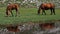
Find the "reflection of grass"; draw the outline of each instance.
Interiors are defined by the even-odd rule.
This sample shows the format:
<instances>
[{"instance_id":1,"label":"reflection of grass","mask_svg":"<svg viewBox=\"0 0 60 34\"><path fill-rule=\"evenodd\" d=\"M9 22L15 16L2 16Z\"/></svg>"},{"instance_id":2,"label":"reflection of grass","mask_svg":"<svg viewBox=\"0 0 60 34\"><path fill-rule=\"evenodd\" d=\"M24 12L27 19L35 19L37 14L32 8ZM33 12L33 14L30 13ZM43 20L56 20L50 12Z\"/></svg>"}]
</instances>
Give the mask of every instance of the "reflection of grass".
<instances>
[{"instance_id":1,"label":"reflection of grass","mask_svg":"<svg viewBox=\"0 0 60 34\"><path fill-rule=\"evenodd\" d=\"M59 20L60 18L60 10L58 9L56 9L56 15L50 15L50 11L48 11L50 10L46 11L47 15L37 15L37 9L35 8L20 8L19 12L20 10L20 17L4 17L5 15L5 8L1 8L0 11L0 24L12 24L16 23L14 24L25 22L23 23L31 21L33 22L38 21L36 22L40 21L51 20ZM13 11L13 12L15 16L15 11Z\"/></svg>"}]
</instances>

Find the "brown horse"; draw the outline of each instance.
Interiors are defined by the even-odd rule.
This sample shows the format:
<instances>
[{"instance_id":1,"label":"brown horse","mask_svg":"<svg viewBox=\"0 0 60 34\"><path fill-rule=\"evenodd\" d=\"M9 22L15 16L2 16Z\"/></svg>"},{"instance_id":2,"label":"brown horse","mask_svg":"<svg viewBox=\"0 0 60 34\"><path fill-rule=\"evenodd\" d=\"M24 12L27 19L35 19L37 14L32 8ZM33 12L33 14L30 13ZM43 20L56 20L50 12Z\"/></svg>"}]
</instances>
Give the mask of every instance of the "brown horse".
<instances>
[{"instance_id":1,"label":"brown horse","mask_svg":"<svg viewBox=\"0 0 60 34\"><path fill-rule=\"evenodd\" d=\"M42 11L42 16L44 12L45 16L46 14L45 10L49 10L50 8L51 12L51 16L54 12L54 16L55 14L55 5L51 3L42 3L39 8L38 10L38 14L40 14L41 9Z\"/></svg>"},{"instance_id":2,"label":"brown horse","mask_svg":"<svg viewBox=\"0 0 60 34\"><path fill-rule=\"evenodd\" d=\"M6 9L6 15L9 16L10 14L8 13L11 13L12 15L13 17L13 15L12 10L16 10L16 16L17 16L19 12L18 13L19 8L19 4L15 4L17 3L13 4L9 4Z\"/></svg>"}]
</instances>

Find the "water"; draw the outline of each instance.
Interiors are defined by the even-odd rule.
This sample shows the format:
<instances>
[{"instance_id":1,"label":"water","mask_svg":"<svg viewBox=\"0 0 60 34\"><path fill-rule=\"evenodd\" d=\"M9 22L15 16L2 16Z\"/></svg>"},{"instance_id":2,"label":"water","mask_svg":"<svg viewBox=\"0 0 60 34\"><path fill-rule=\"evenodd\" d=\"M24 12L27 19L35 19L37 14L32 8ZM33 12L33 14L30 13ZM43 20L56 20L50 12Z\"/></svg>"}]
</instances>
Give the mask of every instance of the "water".
<instances>
[{"instance_id":1,"label":"water","mask_svg":"<svg viewBox=\"0 0 60 34\"><path fill-rule=\"evenodd\" d=\"M1 29L0 27L0 34L60 34L60 22L56 22L58 23L55 23L55 27L51 29L47 30L41 30L40 26L39 28L39 23L37 24L23 24L22 26L18 26L18 29L21 31L17 32L12 32L7 30L7 28L3 28Z\"/></svg>"}]
</instances>

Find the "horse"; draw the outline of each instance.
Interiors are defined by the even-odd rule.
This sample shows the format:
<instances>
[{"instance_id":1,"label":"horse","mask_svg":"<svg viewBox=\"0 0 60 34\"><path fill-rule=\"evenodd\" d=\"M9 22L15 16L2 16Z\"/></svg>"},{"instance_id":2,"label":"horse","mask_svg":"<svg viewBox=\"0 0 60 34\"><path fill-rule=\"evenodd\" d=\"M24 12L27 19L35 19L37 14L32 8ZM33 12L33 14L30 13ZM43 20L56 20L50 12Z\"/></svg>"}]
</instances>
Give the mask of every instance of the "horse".
<instances>
[{"instance_id":1,"label":"horse","mask_svg":"<svg viewBox=\"0 0 60 34\"><path fill-rule=\"evenodd\" d=\"M42 9L42 15L45 14L46 15L45 9L46 10L51 10L51 15L54 13L55 16L55 5L52 3L43 3L39 6L38 13L39 15Z\"/></svg>"},{"instance_id":2,"label":"horse","mask_svg":"<svg viewBox=\"0 0 60 34\"><path fill-rule=\"evenodd\" d=\"M12 10L16 10L16 17L18 15L19 11L18 12L20 5L15 3L13 4L9 4L6 9L6 15L9 16L10 14L8 13L11 13L12 15L13 17L13 15Z\"/></svg>"}]
</instances>

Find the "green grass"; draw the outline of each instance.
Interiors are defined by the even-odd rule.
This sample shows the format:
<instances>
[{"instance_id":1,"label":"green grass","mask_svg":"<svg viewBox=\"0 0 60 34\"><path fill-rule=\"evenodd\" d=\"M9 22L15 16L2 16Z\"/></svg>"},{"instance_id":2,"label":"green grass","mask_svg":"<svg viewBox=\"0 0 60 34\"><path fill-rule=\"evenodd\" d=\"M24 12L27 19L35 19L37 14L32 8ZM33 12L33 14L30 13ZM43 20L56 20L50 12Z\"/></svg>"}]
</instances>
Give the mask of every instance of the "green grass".
<instances>
[{"instance_id":1,"label":"green grass","mask_svg":"<svg viewBox=\"0 0 60 34\"><path fill-rule=\"evenodd\" d=\"M36 22L49 20L60 20L60 9L56 9L56 15L50 15L50 10L48 10L46 11L47 15L37 15L37 9L35 8L20 8L19 12L20 10L20 15L19 13L20 17L4 17L6 16L5 13L5 8L0 8L0 24L15 24L19 23L32 22ZM13 11L13 12L15 16L15 11Z\"/></svg>"}]
</instances>

